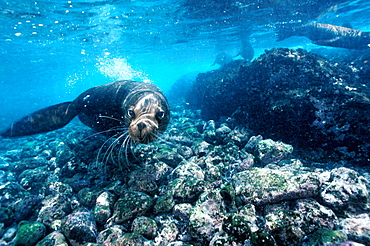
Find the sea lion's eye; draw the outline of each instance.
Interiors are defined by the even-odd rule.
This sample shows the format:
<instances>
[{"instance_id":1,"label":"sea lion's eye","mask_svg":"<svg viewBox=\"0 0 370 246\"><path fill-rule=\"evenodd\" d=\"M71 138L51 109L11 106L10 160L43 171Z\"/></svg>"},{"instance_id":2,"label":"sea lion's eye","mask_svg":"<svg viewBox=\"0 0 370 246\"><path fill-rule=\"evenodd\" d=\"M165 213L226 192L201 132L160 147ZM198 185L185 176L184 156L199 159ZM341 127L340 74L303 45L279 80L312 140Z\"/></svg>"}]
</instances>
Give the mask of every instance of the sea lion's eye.
<instances>
[{"instance_id":1,"label":"sea lion's eye","mask_svg":"<svg viewBox=\"0 0 370 246\"><path fill-rule=\"evenodd\" d=\"M160 111L156 113L156 117L159 119L163 119L165 115L165 112L164 111Z\"/></svg>"},{"instance_id":2,"label":"sea lion's eye","mask_svg":"<svg viewBox=\"0 0 370 246\"><path fill-rule=\"evenodd\" d=\"M135 116L135 112L132 110L128 110L127 113L129 117L134 118Z\"/></svg>"}]
</instances>

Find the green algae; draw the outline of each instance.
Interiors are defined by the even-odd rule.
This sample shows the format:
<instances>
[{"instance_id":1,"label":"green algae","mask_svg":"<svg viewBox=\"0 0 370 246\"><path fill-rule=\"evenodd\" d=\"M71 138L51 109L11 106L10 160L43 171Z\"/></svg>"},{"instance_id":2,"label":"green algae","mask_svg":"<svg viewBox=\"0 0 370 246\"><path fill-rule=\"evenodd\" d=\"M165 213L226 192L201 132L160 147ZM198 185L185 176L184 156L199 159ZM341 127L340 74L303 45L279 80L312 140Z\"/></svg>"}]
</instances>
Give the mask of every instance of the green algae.
<instances>
[{"instance_id":1,"label":"green algae","mask_svg":"<svg viewBox=\"0 0 370 246\"><path fill-rule=\"evenodd\" d=\"M310 235L308 240L301 245L306 246L321 246L334 245L334 244L343 242L347 240L347 236L342 232L337 230L331 230L324 228L317 230L316 232L311 235Z\"/></svg>"},{"instance_id":2,"label":"green algae","mask_svg":"<svg viewBox=\"0 0 370 246\"><path fill-rule=\"evenodd\" d=\"M247 220L247 218L243 216L235 214L233 214L229 216L223 221L223 230L234 237L236 241L243 242L250 237L251 233L251 231L250 226L251 222Z\"/></svg>"},{"instance_id":3,"label":"green algae","mask_svg":"<svg viewBox=\"0 0 370 246\"><path fill-rule=\"evenodd\" d=\"M265 231L261 229L257 231L252 233L251 234L251 239L252 245L257 246L261 245L266 246L277 246L277 245L274 239L270 234Z\"/></svg>"},{"instance_id":4,"label":"green algae","mask_svg":"<svg viewBox=\"0 0 370 246\"><path fill-rule=\"evenodd\" d=\"M46 232L46 228L42 223L38 222L21 221L18 226L17 234L14 243L15 246L28 246L35 245L40 239L44 237Z\"/></svg>"}]
</instances>

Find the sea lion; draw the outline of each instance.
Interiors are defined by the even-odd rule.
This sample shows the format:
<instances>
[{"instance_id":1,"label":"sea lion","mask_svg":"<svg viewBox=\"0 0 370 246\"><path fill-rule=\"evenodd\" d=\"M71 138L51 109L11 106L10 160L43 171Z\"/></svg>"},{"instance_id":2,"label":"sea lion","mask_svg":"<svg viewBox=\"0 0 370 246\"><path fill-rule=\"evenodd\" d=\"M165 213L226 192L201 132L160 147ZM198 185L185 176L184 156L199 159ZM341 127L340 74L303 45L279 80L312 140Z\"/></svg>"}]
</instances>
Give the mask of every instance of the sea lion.
<instances>
[{"instance_id":1,"label":"sea lion","mask_svg":"<svg viewBox=\"0 0 370 246\"><path fill-rule=\"evenodd\" d=\"M278 29L278 42L292 36L304 36L310 39L314 44L326 46L337 47L342 48L363 50L364 49L370 49L370 32L362 32L362 31L346 27L319 23L311 23L303 25L295 26L291 25L283 26Z\"/></svg>"},{"instance_id":2,"label":"sea lion","mask_svg":"<svg viewBox=\"0 0 370 246\"><path fill-rule=\"evenodd\" d=\"M211 66L213 66L217 64L221 66L223 66L228 63L232 61L233 60L231 55L228 53L226 52L222 52L217 54L214 62Z\"/></svg>"},{"instance_id":3,"label":"sea lion","mask_svg":"<svg viewBox=\"0 0 370 246\"><path fill-rule=\"evenodd\" d=\"M246 62L251 62L254 56L254 49L251 44L249 40L250 39L243 39L241 43L241 49L239 53L234 57L236 57L240 55Z\"/></svg>"},{"instance_id":4,"label":"sea lion","mask_svg":"<svg viewBox=\"0 0 370 246\"><path fill-rule=\"evenodd\" d=\"M154 141L160 133L164 132L170 120L170 110L167 100L159 88L153 84L131 81L118 81L103 85L91 88L84 92L71 102L65 102L42 109L27 116L14 123L6 130L0 134L2 137L16 137L51 131L62 127L69 123L74 117L78 116L81 122L100 133L103 133L109 136L118 138L128 133L131 139L136 142L145 144Z\"/></svg>"}]
</instances>

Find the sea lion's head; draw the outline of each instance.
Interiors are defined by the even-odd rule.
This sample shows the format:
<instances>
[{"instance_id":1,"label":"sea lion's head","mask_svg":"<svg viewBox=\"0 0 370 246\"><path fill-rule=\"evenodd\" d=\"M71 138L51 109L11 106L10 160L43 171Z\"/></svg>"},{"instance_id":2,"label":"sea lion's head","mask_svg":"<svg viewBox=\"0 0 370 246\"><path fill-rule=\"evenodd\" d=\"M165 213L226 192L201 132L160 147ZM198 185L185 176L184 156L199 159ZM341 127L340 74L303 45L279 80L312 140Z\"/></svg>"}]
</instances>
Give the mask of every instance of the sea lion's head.
<instances>
[{"instance_id":1,"label":"sea lion's head","mask_svg":"<svg viewBox=\"0 0 370 246\"><path fill-rule=\"evenodd\" d=\"M164 132L166 129L170 119L170 112L167 100L164 96L160 91L144 90L146 91L135 91L130 98L131 99L129 103L126 102L127 108L126 106L125 124L128 128L129 137L136 142L146 144L152 142L157 139L158 135Z\"/></svg>"}]
</instances>

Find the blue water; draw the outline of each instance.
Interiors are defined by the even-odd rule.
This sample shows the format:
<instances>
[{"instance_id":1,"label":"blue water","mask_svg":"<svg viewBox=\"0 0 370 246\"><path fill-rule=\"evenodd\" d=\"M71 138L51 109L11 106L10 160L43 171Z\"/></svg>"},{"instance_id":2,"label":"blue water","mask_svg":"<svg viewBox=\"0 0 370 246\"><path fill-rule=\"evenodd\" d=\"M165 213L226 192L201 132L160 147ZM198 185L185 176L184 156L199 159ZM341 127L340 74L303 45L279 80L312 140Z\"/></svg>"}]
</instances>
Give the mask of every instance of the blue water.
<instances>
[{"instance_id":1,"label":"blue water","mask_svg":"<svg viewBox=\"0 0 370 246\"><path fill-rule=\"evenodd\" d=\"M293 37L281 42L276 42L275 29L277 24L286 22L305 23L313 21L338 25L349 22L355 30L370 31L370 0L353 1L291 0L269 0L249 1L215 0L197 1L193 0L99 1L80 0L76 1L16 1L0 0L0 99L0 128L33 111L54 104L71 100L88 88L121 79L129 79L154 82L167 93L175 81L185 74L196 71L203 72L218 68L217 65L211 66L217 54L222 50L237 56L240 49L241 36L247 29L254 52L254 57L258 57L264 50L279 47L304 48L309 50L320 48L305 37Z\"/></svg>"}]
</instances>

